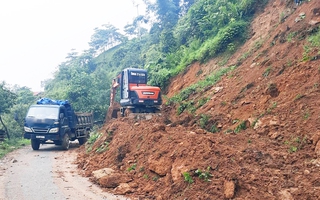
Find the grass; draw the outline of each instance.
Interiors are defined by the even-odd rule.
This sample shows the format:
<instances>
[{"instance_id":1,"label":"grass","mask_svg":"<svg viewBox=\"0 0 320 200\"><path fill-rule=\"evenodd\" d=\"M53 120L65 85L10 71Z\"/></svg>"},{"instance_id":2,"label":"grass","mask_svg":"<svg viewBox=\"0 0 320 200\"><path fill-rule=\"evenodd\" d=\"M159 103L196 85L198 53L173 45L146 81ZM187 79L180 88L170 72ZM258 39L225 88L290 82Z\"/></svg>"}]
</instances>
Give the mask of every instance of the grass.
<instances>
[{"instance_id":1,"label":"grass","mask_svg":"<svg viewBox=\"0 0 320 200\"><path fill-rule=\"evenodd\" d=\"M246 127L246 123L247 122L243 121L235 128L234 133L238 133L242 130L244 130L248 127Z\"/></svg>"},{"instance_id":2,"label":"grass","mask_svg":"<svg viewBox=\"0 0 320 200\"><path fill-rule=\"evenodd\" d=\"M8 139L4 140L6 141L0 142L0 159L4 157L6 154L27 145L30 145L30 140L22 139L13 139L7 140Z\"/></svg>"},{"instance_id":3,"label":"grass","mask_svg":"<svg viewBox=\"0 0 320 200\"><path fill-rule=\"evenodd\" d=\"M288 152L290 153L294 153L303 148L303 147L307 142L307 138L305 137L302 138L298 136L294 136L292 137L288 140L287 140L283 143L288 146Z\"/></svg>"},{"instance_id":4,"label":"grass","mask_svg":"<svg viewBox=\"0 0 320 200\"><path fill-rule=\"evenodd\" d=\"M192 184L194 182L192 178L192 177L189 172L183 172L183 176L185 181L190 184Z\"/></svg>"},{"instance_id":5,"label":"grass","mask_svg":"<svg viewBox=\"0 0 320 200\"><path fill-rule=\"evenodd\" d=\"M197 108L193 105L196 104L192 101L187 101L190 96L196 94L203 92L204 89L210 87L214 85L220 80L222 76L236 68L235 66L229 66L231 67L222 68L210 75L205 79L198 82L182 90L182 91L171 98L168 99L167 103L168 105L173 104L179 104L178 108L177 109L177 114L179 115L186 110L193 112L198 108L204 105L209 99L210 98L204 98L199 100Z\"/></svg>"},{"instance_id":6,"label":"grass","mask_svg":"<svg viewBox=\"0 0 320 200\"><path fill-rule=\"evenodd\" d=\"M209 120L209 116L204 114L202 114L200 120L199 119L199 124L201 128L205 129L206 125L207 124Z\"/></svg>"},{"instance_id":7,"label":"grass","mask_svg":"<svg viewBox=\"0 0 320 200\"><path fill-rule=\"evenodd\" d=\"M137 164L135 162L134 164L130 166L130 167L126 170L130 172L131 171L136 169Z\"/></svg>"},{"instance_id":8,"label":"grass","mask_svg":"<svg viewBox=\"0 0 320 200\"><path fill-rule=\"evenodd\" d=\"M108 150L108 148L109 142L105 141L104 143L99 146L96 150L97 153L102 153Z\"/></svg>"},{"instance_id":9,"label":"grass","mask_svg":"<svg viewBox=\"0 0 320 200\"><path fill-rule=\"evenodd\" d=\"M206 182L212 181L209 179L213 176L212 175L210 172L211 167L209 167L205 170L203 170L197 169L195 172L195 174L198 175L199 178L204 180Z\"/></svg>"},{"instance_id":10,"label":"grass","mask_svg":"<svg viewBox=\"0 0 320 200\"><path fill-rule=\"evenodd\" d=\"M263 76L266 77L270 74L270 73L272 69L272 67L270 66L264 71Z\"/></svg>"},{"instance_id":11,"label":"grass","mask_svg":"<svg viewBox=\"0 0 320 200\"><path fill-rule=\"evenodd\" d=\"M292 42L293 38L297 35L297 32L290 32L287 36L287 40L288 42Z\"/></svg>"},{"instance_id":12,"label":"grass","mask_svg":"<svg viewBox=\"0 0 320 200\"><path fill-rule=\"evenodd\" d=\"M96 132L92 132L90 135L90 137L87 142L86 145L86 152L89 153L92 149L92 147L95 142L102 134L103 133Z\"/></svg>"}]
</instances>

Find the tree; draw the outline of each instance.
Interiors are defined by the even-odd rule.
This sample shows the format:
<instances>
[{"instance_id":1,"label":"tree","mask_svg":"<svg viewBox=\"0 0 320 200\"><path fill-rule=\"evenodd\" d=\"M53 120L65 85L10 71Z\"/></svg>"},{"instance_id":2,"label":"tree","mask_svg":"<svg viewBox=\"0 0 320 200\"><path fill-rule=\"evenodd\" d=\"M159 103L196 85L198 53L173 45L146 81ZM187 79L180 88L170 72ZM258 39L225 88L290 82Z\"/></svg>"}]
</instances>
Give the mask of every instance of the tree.
<instances>
[{"instance_id":1,"label":"tree","mask_svg":"<svg viewBox=\"0 0 320 200\"><path fill-rule=\"evenodd\" d=\"M32 94L34 93L30 90L31 89L26 87L14 86L12 90L17 96L15 104L10 108L10 112L6 114L3 115L3 121L6 125L7 128L10 133L10 137L13 138L21 138L24 131L24 120L27 112L31 104L35 103L37 97ZM12 119L14 115L14 120L12 120Z\"/></svg>"},{"instance_id":2,"label":"tree","mask_svg":"<svg viewBox=\"0 0 320 200\"><path fill-rule=\"evenodd\" d=\"M0 85L0 122L4 128L6 132L8 139L10 139L10 135L6 126L3 121L1 116L4 114L9 112L11 107L15 104L17 96L17 95L9 90L6 86L5 82L2 82Z\"/></svg>"},{"instance_id":3,"label":"tree","mask_svg":"<svg viewBox=\"0 0 320 200\"><path fill-rule=\"evenodd\" d=\"M128 24L124 27L124 31L126 34L127 35L133 37L135 36L139 38L143 35L147 33L146 29L142 27L142 24L147 24L149 20L144 16L143 15L139 15L133 20L132 24Z\"/></svg>"},{"instance_id":4,"label":"tree","mask_svg":"<svg viewBox=\"0 0 320 200\"><path fill-rule=\"evenodd\" d=\"M93 35L91 36L91 40L89 43L90 47L91 47L96 51L99 53L100 53L109 49L115 46L120 44L127 39L127 38L120 33L119 33L117 28L114 26L110 24L104 24L101 29L99 28L95 28L94 31L95 31Z\"/></svg>"}]
</instances>

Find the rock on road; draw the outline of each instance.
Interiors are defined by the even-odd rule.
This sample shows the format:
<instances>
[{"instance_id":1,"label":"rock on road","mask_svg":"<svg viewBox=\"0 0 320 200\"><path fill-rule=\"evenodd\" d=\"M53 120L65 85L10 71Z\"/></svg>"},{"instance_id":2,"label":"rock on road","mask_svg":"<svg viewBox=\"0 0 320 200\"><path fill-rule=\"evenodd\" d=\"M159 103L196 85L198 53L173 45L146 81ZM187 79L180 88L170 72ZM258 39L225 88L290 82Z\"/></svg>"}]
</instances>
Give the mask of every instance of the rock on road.
<instances>
[{"instance_id":1,"label":"rock on road","mask_svg":"<svg viewBox=\"0 0 320 200\"><path fill-rule=\"evenodd\" d=\"M76 150L78 147L78 143L71 143L69 151L61 151L61 147L49 144L45 145L41 145L39 151L34 151L29 145L20 149L10 153L0 160L0 200L48 200L55 199L59 200L68 199L84 200L93 199L122 200L126 200L127 198L103 192L102 189L92 183L86 178L78 174L76 165L72 163L76 158L77 155Z\"/></svg>"}]
</instances>

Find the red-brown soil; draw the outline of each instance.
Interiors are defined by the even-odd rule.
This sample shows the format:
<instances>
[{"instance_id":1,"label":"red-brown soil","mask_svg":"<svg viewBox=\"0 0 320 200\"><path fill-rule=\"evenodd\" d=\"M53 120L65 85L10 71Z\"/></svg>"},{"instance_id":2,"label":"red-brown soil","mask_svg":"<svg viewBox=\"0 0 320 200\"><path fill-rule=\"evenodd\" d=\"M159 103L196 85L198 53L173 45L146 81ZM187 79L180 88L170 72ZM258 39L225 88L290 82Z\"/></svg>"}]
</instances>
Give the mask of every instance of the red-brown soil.
<instances>
[{"instance_id":1,"label":"red-brown soil","mask_svg":"<svg viewBox=\"0 0 320 200\"><path fill-rule=\"evenodd\" d=\"M205 96L211 99L192 114L185 111L177 116L177 105L163 105L162 115L148 120L138 120L130 118L112 119L99 130L103 135L94 143L91 152L87 154L84 146L79 149L78 164L80 170L94 182L114 193L123 194L133 199L303 199L319 199L320 195L320 114L320 60L319 49L313 48L305 55L305 48L310 45L307 40L312 31L320 25L320 0L311 0L295 8L292 0L270 1L263 11L257 14L251 26L251 38L226 62L225 66L239 65L236 69L223 76L217 84L200 93L194 94L188 98L196 103ZM166 95L169 99L183 89L199 81L220 67L221 59L217 58L205 64L196 63L172 80ZM116 175L98 179L94 178L92 172L103 168L112 168ZM108 149L100 153L95 152L108 141ZM209 116L204 127L201 123L202 116ZM206 131L215 126L218 132L214 133ZM305 13L299 22L295 22L301 13ZM306 55L312 58L305 61ZM199 70L203 72L199 77Z\"/></svg>"}]
</instances>

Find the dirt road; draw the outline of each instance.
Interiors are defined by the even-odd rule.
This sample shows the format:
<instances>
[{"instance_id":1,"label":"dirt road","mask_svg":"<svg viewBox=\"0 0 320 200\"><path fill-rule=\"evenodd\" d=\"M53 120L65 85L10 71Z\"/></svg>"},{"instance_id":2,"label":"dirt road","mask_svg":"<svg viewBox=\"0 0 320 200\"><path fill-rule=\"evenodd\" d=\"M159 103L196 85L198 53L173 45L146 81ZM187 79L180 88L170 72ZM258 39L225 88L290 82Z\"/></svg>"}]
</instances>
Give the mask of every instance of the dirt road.
<instances>
[{"instance_id":1,"label":"dirt road","mask_svg":"<svg viewBox=\"0 0 320 200\"><path fill-rule=\"evenodd\" d=\"M42 145L39 151L33 151L30 146L24 147L7 155L7 156L0 160L0 200L13 200L17 199L21 200L54 199L75 199L79 200L84 199L97 199L124 200L128 198L117 196L104 192L97 186L92 184L87 178L83 177L77 173L76 165L73 162L77 155L76 151L78 147L78 143L72 143L69 151L63 151L59 146L51 145Z\"/></svg>"}]
</instances>

